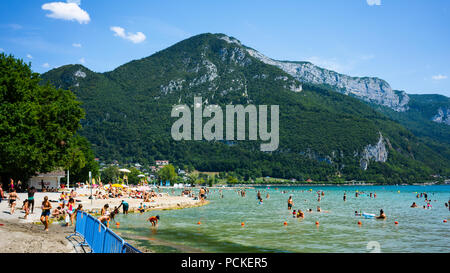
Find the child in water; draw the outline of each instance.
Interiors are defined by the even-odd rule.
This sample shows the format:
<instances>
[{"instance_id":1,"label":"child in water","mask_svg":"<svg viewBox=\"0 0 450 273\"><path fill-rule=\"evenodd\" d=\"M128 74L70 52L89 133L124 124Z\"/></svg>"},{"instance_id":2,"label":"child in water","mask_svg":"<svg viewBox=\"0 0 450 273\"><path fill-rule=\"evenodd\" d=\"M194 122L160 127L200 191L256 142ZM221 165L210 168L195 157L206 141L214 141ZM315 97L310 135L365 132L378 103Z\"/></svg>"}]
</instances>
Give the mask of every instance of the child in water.
<instances>
[{"instance_id":1,"label":"child in water","mask_svg":"<svg viewBox=\"0 0 450 273\"><path fill-rule=\"evenodd\" d=\"M160 219L159 215L155 216L152 216L147 219L147 221L148 221L153 225L151 226L156 226L158 222L159 218Z\"/></svg>"}]
</instances>

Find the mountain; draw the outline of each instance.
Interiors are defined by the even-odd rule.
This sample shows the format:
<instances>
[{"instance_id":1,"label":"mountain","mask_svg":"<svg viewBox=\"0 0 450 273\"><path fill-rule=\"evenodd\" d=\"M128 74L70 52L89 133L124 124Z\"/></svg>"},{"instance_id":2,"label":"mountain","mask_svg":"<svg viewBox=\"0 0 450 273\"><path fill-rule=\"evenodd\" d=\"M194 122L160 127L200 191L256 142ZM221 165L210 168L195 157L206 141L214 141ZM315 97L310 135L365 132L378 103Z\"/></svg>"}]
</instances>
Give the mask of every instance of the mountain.
<instances>
[{"instance_id":1,"label":"mountain","mask_svg":"<svg viewBox=\"0 0 450 273\"><path fill-rule=\"evenodd\" d=\"M331 181L356 179L384 183L421 182L429 180L431 174L449 175L450 171L450 156L441 151L442 142L435 142L431 145L380 110L374 109L374 105L383 107L397 114L407 112L407 94L391 90L388 84L381 80L369 78L352 78L344 75L337 77L340 85L346 81L353 84L334 86L329 83L303 81L297 74L289 73L278 65L263 60L258 52L241 44L237 39L221 34L208 34L191 37L146 58L132 61L106 73L96 73L81 65L68 65L54 69L42 75L42 83L50 82L57 87L72 90L83 104L86 114L81 134L90 140L98 157L106 161L137 162L149 164L156 159L167 159L182 167L189 165L204 171L231 171L244 178L264 176ZM176 118L171 118L172 107L183 103L193 108L194 96L201 96L204 104L216 104L224 107L229 104L280 105L280 144L276 151L269 153L259 151L259 141L174 141L169 133ZM366 87L360 94L366 94L364 98L356 96L354 81Z\"/></svg>"}]
</instances>

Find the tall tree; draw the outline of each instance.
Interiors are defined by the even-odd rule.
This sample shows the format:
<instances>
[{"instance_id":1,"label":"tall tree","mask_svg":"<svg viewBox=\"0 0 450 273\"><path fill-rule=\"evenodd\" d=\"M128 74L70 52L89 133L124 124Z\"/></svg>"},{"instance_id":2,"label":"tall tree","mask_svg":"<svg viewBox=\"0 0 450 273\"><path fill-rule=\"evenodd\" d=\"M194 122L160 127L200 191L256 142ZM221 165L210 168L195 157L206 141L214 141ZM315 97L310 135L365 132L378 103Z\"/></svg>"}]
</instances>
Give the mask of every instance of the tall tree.
<instances>
[{"instance_id":1,"label":"tall tree","mask_svg":"<svg viewBox=\"0 0 450 273\"><path fill-rule=\"evenodd\" d=\"M43 85L38 85L41 80L39 74L31 71L30 65L20 60L2 53L0 58L0 173L2 180L11 177L24 180L38 172L47 172L63 166L67 165L67 152L70 147L68 143L80 126L79 120L84 117L84 112L72 91L57 89L49 84Z\"/></svg>"},{"instance_id":2,"label":"tall tree","mask_svg":"<svg viewBox=\"0 0 450 273\"><path fill-rule=\"evenodd\" d=\"M159 178L164 182L169 180L172 184L173 182L177 176L174 166L171 164L169 164L162 168L158 173Z\"/></svg>"}]
</instances>

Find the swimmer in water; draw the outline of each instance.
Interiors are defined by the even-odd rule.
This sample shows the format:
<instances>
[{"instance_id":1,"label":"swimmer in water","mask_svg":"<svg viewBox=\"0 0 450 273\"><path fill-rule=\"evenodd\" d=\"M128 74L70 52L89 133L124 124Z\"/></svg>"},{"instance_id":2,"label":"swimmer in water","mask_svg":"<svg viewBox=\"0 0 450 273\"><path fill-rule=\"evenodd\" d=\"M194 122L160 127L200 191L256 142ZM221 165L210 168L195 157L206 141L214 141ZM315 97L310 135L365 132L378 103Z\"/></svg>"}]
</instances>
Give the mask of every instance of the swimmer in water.
<instances>
[{"instance_id":1,"label":"swimmer in water","mask_svg":"<svg viewBox=\"0 0 450 273\"><path fill-rule=\"evenodd\" d=\"M384 219L382 220L386 219L386 216L383 210L381 208L380 210L380 215L375 218L378 219Z\"/></svg>"},{"instance_id":2,"label":"swimmer in water","mask_svg":"<svg viewBox=\"0 0 450 273\"><path fill-rule=\"evenodd\" d=\"M149 221L152 225L153 227L157 225L159 219L160 219L159 215L155 216L152 216L147 219L147 221Z\"/></svg>"},{"instance_id":3,"label":"swimmer in water","mask_svg":"<svg viewBox=\"0 0 450 273\"><path fill-rule=\"evenodd\" d=\"M414 201L413 204L409 207L413 208L417 208L418 207L416 203Z\"/></svg>"},{"instance_id":4,"label":"swimmer in water","mask_svg":"<svg viewBox=\"0 0 450 273\"><path fill-rule=\"evenodd\" d=\"M296 210L293 210L292 214L295 219L297 212L296 214Z\"/></svg>"},{"instance_id":5,"label":"swimmer in water","mask_svg":"<svg viewBox=\"0 0 450 273\"><path fill-rule=\"evenodd\" d=\"M304 218L304 213L299 209L297 213L297 218Z\"/></svg>"},{"instance_id":6,"label":"swimmer in water","mask_svg":"<svg viewBox=\"0 0 450 273\"><path fill-rule=\"evenodd\" d=\"M355 211L355 216L362 216L362 214L360 213L357 212L359 211Z\"/></svg>"}]
</instances>

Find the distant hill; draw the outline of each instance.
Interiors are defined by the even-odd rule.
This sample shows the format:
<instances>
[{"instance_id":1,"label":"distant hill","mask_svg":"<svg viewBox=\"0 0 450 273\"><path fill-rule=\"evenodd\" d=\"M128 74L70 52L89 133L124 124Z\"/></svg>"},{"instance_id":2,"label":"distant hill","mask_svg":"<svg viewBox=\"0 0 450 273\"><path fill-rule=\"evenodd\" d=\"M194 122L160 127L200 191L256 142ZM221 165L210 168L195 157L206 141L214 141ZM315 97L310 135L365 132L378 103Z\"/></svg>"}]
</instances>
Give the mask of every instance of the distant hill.
<instances>
[{"instance_id":1,"label":"distant hill","mask_svg":"<svg viewBox=\"0 0 450 273\"><path fill-rule=\"evenodd\" d=\"M50 82L57 87L72 90L83 103L86 114L81 133L90 140L98 157L105 161L138 162L146 164L156 159L167 159L182 167L190 165L201 171L232 171L246 179L267 176L301 180L312 179L316 181L361 180L385 183L418 182L429 180L431 174L450 175L450 155L441 147L448 149L449 144L433 136L433 144L427 142L424 135L415 134L414 125L409 126L397 116L412 112L417 102L416 97L402 92L392 91L398 100L398 104L389 103L392 94L378 98L370 95L371 99L355 96L356 88L348 92L345 86L334 86L328 82L309 82L262 58L258 52L243 45L237 39L221 34L201 34L182 41L149 57L132 61L106 73L96 73L81 65L68 65L54 69L42 75L43 83ZM280 146L275 152L267 153L259 151L259 141L236 141L232 142L216 141L173 141L170 134L171 126L176 119L169 116L173 105L186 104L192 107L194 96L201 96L205 103L224 106L230 104L280 105ZM427 125L444 125L427 120ZM387 92L387 86L382 82L383 91ZM362 78L356 81L374 81ZM363 93L367 95L372 91L367 89Z\"/></svg>"}]
</instances>

